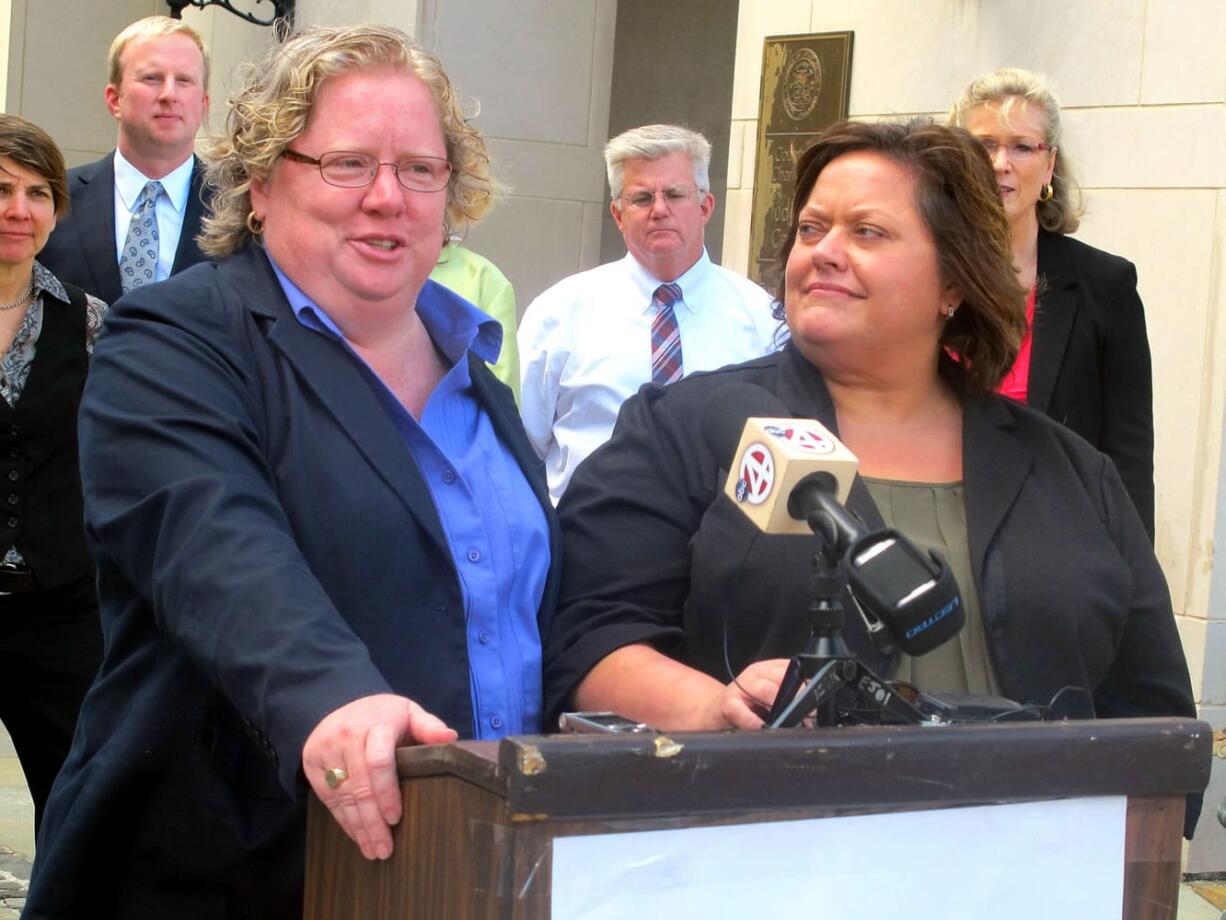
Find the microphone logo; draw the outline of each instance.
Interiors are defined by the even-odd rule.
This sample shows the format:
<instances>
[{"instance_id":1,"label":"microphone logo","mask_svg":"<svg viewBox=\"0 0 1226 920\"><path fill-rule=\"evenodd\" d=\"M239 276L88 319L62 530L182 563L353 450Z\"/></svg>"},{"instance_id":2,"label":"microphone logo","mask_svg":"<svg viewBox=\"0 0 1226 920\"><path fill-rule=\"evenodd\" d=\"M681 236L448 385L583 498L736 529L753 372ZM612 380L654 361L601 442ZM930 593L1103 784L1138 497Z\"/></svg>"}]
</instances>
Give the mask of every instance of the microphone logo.
<instances>
[{"instance_id":1,"label":"microphone logo","mask_svg":"<svg viewBox=\"0 0 1226 920\"><path fill-rule=\"evenodd\" d=\"M773 457L768 447L758 441L749 445L743 453L739 468L739 477L735 492L738 503L746 501L754 505L762 504L770 494L774 486L775 474L775 466Z\"/></svg>"},{"instance_id":2,"label":"microphone logo","mask_svg":"<svg viewBox=\"0 0 1226 920\"><path fill-rule=\"evenodd\" d=\"M795 425L784 427L776 425L765 425L763 430L774 437L790 442L803 450L818 454L827 454L834 452L835 444L831 439L818 430Z\"/></svg>"}]
</instances>

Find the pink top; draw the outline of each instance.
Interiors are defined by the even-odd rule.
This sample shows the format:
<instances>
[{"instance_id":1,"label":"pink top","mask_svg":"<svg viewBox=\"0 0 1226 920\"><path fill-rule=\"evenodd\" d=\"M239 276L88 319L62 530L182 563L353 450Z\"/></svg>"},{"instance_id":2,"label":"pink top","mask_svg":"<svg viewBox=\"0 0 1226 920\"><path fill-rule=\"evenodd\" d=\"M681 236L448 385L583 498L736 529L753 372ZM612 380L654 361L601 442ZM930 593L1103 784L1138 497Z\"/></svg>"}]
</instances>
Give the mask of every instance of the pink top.
<instances>
[{"instance_id":1,"label":"pink top","mask_svg":"<svg viewBox=\"0 0 1226 920\"><path fill-rule=\"evenodd\" d=\"M1015 363L998 386L998 393L1023 403L1027 400L1036 298L1036 288L1032 286L1027 296L1026 309L1026 319L1027 331L1021 343Z\"/></svg>"}]
</instances>

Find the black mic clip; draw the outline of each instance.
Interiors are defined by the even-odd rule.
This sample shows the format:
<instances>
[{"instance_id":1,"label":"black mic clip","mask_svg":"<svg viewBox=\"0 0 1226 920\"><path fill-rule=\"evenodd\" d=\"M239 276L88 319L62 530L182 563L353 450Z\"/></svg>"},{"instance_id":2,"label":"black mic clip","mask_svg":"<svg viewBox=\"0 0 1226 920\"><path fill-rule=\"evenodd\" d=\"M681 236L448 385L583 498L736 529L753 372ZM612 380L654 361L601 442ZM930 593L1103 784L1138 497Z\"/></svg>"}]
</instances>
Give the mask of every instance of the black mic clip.
<instances>
[{"instance_id":1,"label":"black mic clip","mask_svg":"<svg viewBox=\"0 0 1226 920\"><path fill-rule=\"evenodd\" d=\"M849 587L865 613L883 622L900 650L910 655L924 655L955 636L966 620L957 583L952 572L940 554L931 549L926 555L895 529L887 529L862 535L848 548L845 558Z\"/></svg>"}]
</instances>

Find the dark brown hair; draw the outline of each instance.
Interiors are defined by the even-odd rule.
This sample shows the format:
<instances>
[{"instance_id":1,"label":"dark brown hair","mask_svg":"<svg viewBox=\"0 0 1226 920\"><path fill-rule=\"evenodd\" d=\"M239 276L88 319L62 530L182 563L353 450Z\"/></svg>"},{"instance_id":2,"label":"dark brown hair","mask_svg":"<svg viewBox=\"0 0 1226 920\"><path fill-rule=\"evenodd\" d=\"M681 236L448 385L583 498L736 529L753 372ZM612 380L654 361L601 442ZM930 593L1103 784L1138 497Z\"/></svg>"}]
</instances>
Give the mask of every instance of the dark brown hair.
<instances>
[{"instance_id":1,"label":"dark brown hair","mask_svg":"<svg viewBox=\"0 0 1226 920\"><path fill-rule=\"evenodd\" d=\"M20 116L0 113L0 157L7 157L24 168L39 175L46 180L51 190L57 218L62 218L69 212L70 204L65 163L62 154L53 139L42 129L31 121Z\"/></svg>"},{"instance_id":2,"label":"dark brown hair","mask_svg":"<svg viewBox=\"0 0 1226 920\"><path fill-rule=\"evenodd\" d=\"M1013 364L1026 329L1024 291L1013 268L1008 225L991 162L981 144L965 131L919 119L902 123L871 124L846 121L831 126L798 158L790 229L777 257L776 317L784 319L784 269L797 234L797 216L804 207L821 171L839 156L862 151L878 153L909 169L916 181L916 206L935 242L941 279L961 292L963 300L954 317L948 321L940 344L960 359L966 374L966 387L973 395L992 392Z\"/></svg>"}]
</instances>

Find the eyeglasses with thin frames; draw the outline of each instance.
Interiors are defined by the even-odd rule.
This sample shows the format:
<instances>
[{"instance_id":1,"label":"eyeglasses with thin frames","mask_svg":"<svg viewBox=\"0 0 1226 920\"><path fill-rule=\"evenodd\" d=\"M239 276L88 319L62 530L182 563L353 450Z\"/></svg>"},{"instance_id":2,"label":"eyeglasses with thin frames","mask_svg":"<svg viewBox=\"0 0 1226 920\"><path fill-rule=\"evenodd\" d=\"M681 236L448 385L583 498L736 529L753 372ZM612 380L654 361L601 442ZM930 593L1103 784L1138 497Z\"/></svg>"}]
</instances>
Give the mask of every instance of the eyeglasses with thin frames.
<instances>
[{"instance_id":1,"label":"eyeglasses with thin frames","mask_svg":"<svg viewBox=\"0 0 1226 920\"><path fill-rule=\"evenodd\" d=\"M373 183L381 166L388 166L392 168L400 185L407 190L418 192L434 192L445 188L450 180L452 166L447 159L433 156L409 156L394 162L382 162L372 155L345 151L332 151L315 158L287 148L280 155L289 160L318 167L322 180L333 186L343 188L362 188Z\"/></svg>"},{"instance_id":2,"label":"eyeglasses with thin frames","mask_svg":"<svg viewBox=\"0 0 1226 920\"><path fill-rule=\"evenodd\" d=\"M619 199L633 209L648 210L652 208L657 197L661 198L666 206L671 207L679 205L698 193L698 188L671 187L657 192L642 190L628 196L624 195Z\"/></svg>"},{"instance_id":3,"label":"eyeglasses with thin frames","mask_svg":"<svg viewBox=\"0 0 1226 920\"><path fill-rule=\"evenodd\" d=\"M990 158L994 158L999 150L1004 150L1008 158L1014 161L1025 161L1045 151L1054 151L1056 147L1043 142L1023 140L1016 140L1003 144L991 138L977 138L988 154Z\"/></svg>"}]
</instances>

